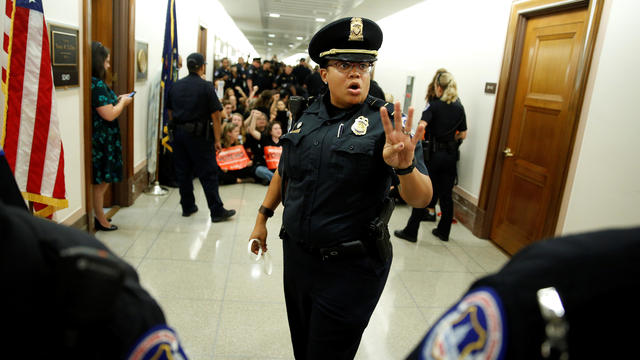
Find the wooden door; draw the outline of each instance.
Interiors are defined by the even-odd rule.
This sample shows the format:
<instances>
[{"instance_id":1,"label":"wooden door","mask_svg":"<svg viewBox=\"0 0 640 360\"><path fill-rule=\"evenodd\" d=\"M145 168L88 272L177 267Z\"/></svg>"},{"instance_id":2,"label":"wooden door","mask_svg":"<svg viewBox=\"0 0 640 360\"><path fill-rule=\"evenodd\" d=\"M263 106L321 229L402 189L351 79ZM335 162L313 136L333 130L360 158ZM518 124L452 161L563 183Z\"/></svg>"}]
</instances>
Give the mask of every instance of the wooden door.
<instances>
[{"instance_id":1,"label":"wooden door","mask_svg":"<svg viewBox=\"0 0 640 360\"><path fill-rule=\"evenodd\" d=\"M506 145L503 151L504 159L490 237L500 246L512 254L527 245L544 237L553 235L568 164L573 143L573 133L577 116L574 104L580 95L575 89L579 61L584 47L585 34L587 30L587 8L583 8L532 18L527 21L515 95Z\"/></svg>"}]
</instances>

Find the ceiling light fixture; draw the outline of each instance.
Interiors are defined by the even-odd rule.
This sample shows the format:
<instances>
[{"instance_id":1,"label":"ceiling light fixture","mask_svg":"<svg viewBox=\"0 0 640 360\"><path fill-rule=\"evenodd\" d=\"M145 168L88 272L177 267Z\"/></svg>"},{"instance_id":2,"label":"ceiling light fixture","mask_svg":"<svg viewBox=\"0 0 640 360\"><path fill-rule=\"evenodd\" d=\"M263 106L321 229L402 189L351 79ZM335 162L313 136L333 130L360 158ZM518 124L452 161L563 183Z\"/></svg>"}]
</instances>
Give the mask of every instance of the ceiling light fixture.
<instances>
[{"instance_id":1,"label":"ceiling light fixture","mask_svg":"<svg viewBox=\"0 0 640 360\"><path fill-rule=\"evenodd\" d=\"M269 17L275 18L279 18L280 16L280 14L276 13L269 13Z\"/></svg>"},{"instance_id":2,"label":"ceiling light fixture","mask_svg":"<svg viewBox=\"0 0 640 360\"><path fill-rule=\"evenodd\" d=\"M271 38L275 38L275 34L268 34L268 37Z\"/></svg>"},{"instance_id":3,"label":"ceiling light fixture","mask_svg":"<svg viewBox=\"0 0 640 360\"><path fill-rule=\"evenodd\" d=\"M303 40L303 37L301 36L297 36L296 39L299 40Z\"/></svg>"},{"instance_id":4,"label":"ceiling light fixture","mask_svg":"<svg viewBox=\"0 0 640 360\"><path fill-rule=\"evenodd\" d=\"M268 42L268 45L271 46L274 44L272 42Z\"/></svg>"},{"instance_id":5,"label":"ceiling light fixture","mask_svg":"<svg viewBox=\"0 0 640 360\"><path fill-rule=\"evenodd\" d=\"M324 22L327 20L323 18L315 18L315 21L318 22Z\"/></svg>"}]
</instances>

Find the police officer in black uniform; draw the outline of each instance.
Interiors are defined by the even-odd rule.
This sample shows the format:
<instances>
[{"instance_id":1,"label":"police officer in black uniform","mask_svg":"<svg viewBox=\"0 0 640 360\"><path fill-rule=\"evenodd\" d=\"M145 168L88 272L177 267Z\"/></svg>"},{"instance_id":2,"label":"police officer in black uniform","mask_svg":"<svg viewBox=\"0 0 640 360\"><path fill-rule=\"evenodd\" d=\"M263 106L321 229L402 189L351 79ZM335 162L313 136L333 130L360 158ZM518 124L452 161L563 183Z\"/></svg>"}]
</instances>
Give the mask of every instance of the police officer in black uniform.
<instances>
[{"instance_id":1,"label":"police officer in black uniform","mask_svg":"<svg viewBox=\"0 0 640 360\"><path fill-rule=\"evenodd\" d=\"M435 84L436 98L432 99L423 113L421 119L427 123L427 129L430 139L429 169L435 195L438 199L442 213L442 217L436 228L432 230L432 234L442 241L448 241L453 217L453 206L452 191L457 175L458 148L462 140L466 138L467 132L466 115L460 100L457 95L457 86L453 77L449 72L441 72L436 77ZM394 236L416 243L418 228L424 212L414 210L406 227L402 230L394 231Z\"/></svg>"},{"instance_id":2,"label":"police officer in black uniform","mask_svg":"<svg viewBox=\"0 0 640 360\"><path fill-rule=\"evenodd\" d=\"M193 193L193 186L191 174L198 176L203 187L213 223L222 221L234 215L236 210L225 210L218 190L217 165L215 157L215 151L221 149L221 120L220 116L221 105L215 93L212 83L201 78L205 71L204 57L198 53L192 53L187 58L188 76L174 83L168 95L167 104L170 118L169 127L173 135L176 175L178 179L181 198L182 216L189 216L198 210Z\"/></svg>"},{"instance_id":3,"label":"police officer in black uniform","mask_svg":"<svg viewBox=\"0 0 640 360\"><path fill-rule=\"evenodd\" d=\"M253 91L253 87L258 85L257 82L258 72L261 68L261 58L253 58L252 61L247 70L246 77L247 85L249 92Z\"/></svg>"},{"instance_id":4,"label":"police officer in black uniform","mask_svg":"<svg viewBox=\"0 0 640 360\"><path fill-rule=\"evenodd\" d=\"M234 87L231 81L231 77L232 77L230 64L228 58L224 57L221 61L221 66L215 70L214 75L214 80L220 80L225 81L224 88L225 89Z\"/></svg>"},{"instance_id":5,"label":"police officer in black uniform","mask_svg":"<svg viewBox=\"0 0 640 360\"><path fill-rule=\"evenodd\" d=\"M531 360L536 359L637 359L638 351L634 345L638 340L638 332L632 328L640 322L640 314L637 310L637 299L631 294L636 293L640 274L640 227L625 229L611 229L554 238L534 243L516 253L500 271L477 280L459 302L453 305L431 328L425 337L407 359L413 360L470 358L479 359Z\"/></svg>"},{"instance_id":6,"label":"police officer in black uniform","mask_svg":"<svg viewBox=\"0 0 640 360\"><path fill-rule=\"evenodd\" d=\"M260 208L251 238L259 240L263 251L267 250L266 220L281 201L284 206L283 223L280 235L283 240L285 297L294 353L297 359L351 359L355 356L363 332L384 288L391 263L391 249L386 224L393 208L387 195L394 170L400 179L401 193L415 206L426 206L433 191L422 160L419 140L424 132L424 125L418 126L416 136L411 137L413 108L409 110L406 128L402 126L400 104L391 105L369 96L370 71L382 41L382 33L377 24L368 19L354 17L337 20L320 29L309 43L309 55L320 65L322 77L328 84L328 91L309 106L289 132L281 138L283 149L279 165ZM259 244L253 241L253 251L257 253Z\"/></svg>"},{"instance_id":7,"label":"police officer in black uniform","mask_svg":"<svg viewBox=\"0 0 640 360\"><path fill-rule=\"evenodd\" d=\"M172 358L186 358L176 334L166 323L162 310L152 297L140 286L136 270L116 256L99 241L87 233L32 216L25 208L23 203L18 206L10 205L0 200L0 270L3 286L1 303L3 331L3 359L125 359ZM2 192L19 193L17 187L3 188Z\"/></svg>"},{"instance_id":8,"label":"police officer in black uniform","mask_svg":"<svg viewBox=\"0 0 640 360\"><path fill-rule=\"evenodd\" d=\"M275 81L278 88L283 89L288 89L289 85L295 84L296 80L294 75L292 74L292 70L293 68L289 65L284 66L284 70L281 74L276 77L276 81Z\"/></svg>"}]
</instances>

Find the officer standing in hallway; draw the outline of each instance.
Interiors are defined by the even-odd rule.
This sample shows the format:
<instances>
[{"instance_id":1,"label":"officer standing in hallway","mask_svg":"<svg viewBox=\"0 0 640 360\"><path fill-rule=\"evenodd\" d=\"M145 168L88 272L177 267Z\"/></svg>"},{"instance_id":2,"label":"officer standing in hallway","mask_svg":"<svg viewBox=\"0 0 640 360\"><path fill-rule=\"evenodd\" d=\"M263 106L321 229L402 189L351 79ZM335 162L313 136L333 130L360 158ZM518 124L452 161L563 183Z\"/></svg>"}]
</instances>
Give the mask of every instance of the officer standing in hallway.
<instances>
[{"instance_id":1,"label":"officer standing in hallway","mask_svg":"<svg viewBox=\"0 0 640 360\"><path fill-rule=\"evenodd\" d=\"M167 104L170 120L169 125L170 131L173 135L176 174L180 191L182 211L183 216L189 216L198 210L193 193L193 184L191 174L195 174L200 179L208 204L213 222L222 221L234 215L236 210L228 210L223 207L223 203L219 195L215 151L221 149L221 120L220 116L221 105L217 97L212 83L200 78L205 72L205 64L204 57L198 53L192 53L187 58L188 76L174 83L168 95Z\"/></svg>"},{"instance_id":2,"label":"officer standing in hallway","mask_svg":"<svg viewBox=\"0 0 640 360\"><path fill-rule=\"evenodd\" d=\"M457 175L458 150L462 140L466 138L467 128L465 112L457 93L457 85L451 73L445 71L437 74L434 83L436 98L432 99L423 113L421 119L427 123L427 131L430 137L429 154L429 170L433 185L434 193L440 203L442 217L436 228L432 230L432 234L442 241L448 241L452 223L454 210L452 192ZM414 209L407 225L404 229L394 231L394 235L411 242L416 242L419 225L424 213L422 209ZM435 202L429 205L435 206Z\"/></svg>"},{"instance_id":3,"label":"officer standing in hallway","mask_svg":"<svg viewBox=\"0 0 640 360\"><path fill-rule=\"evenodd\" d=\"M402 116L399 102L392 106L379 99L369 96L370 72L382 42L382 33L377 24L368 19L354 17L337 20L320 29L309 43L309 55L319 65L322 78L328 85L328 91L311 104L288 133L281 138L283 149L278 169L273 177L258 215L251 237L254 252L267 251L267 233L266 222L280 202L285 205L280 236L283 240L285 300L295 359L351 359L355 356L363 333L383 291L391 264L392 253L387 226L394 202L387 197L393 173L398 175L402 194L412 206L425 207L432 195L431 184L423 161L420 143L425 125L419 125L415 136L411 136L413 109L409 110L406 128L402 126Z\"/></svg>"}]
</instances>

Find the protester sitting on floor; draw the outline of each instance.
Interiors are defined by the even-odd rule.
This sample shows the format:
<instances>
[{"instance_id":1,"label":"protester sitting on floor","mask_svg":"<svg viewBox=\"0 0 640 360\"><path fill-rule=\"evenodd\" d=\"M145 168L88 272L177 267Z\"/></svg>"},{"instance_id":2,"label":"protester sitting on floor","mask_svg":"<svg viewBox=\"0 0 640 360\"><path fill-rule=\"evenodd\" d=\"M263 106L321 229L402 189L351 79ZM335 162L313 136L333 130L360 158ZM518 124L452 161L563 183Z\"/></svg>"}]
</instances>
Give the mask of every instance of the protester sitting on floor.
<instances>
[{"instance_id":1,"label":"protester sitting on floor","mask_svg":"<svg viewBox=\"0 0 640 360\"><path fill-rule=\"evenodd\" d=\"M223 125L222 137L221 141L223 149L217 154L217 159L219 167L219 180L221 184L232 184L246 182L247 179L254 179L255 169L252 159L250 160L243 146L239 143L238 139L240 135L240 127L232 122L228 122Z\"/></svg>"},{"instance_id":2,"label":"protester sitting on floor","mask_svg":"<svg viewBox=\"0 0 640 360\"><path fill-rule=\"evenodd\" d=\"M269 184L278 165L281 153L280 137L282 136L282 130L279 122L272 122L267 127L266 133L267 131L268 136L263 136L260 141L263 151L263 153L254 154L254 164L256 165L255 174L259 181L265 185Z\"/></svg>"}]
</instances>

